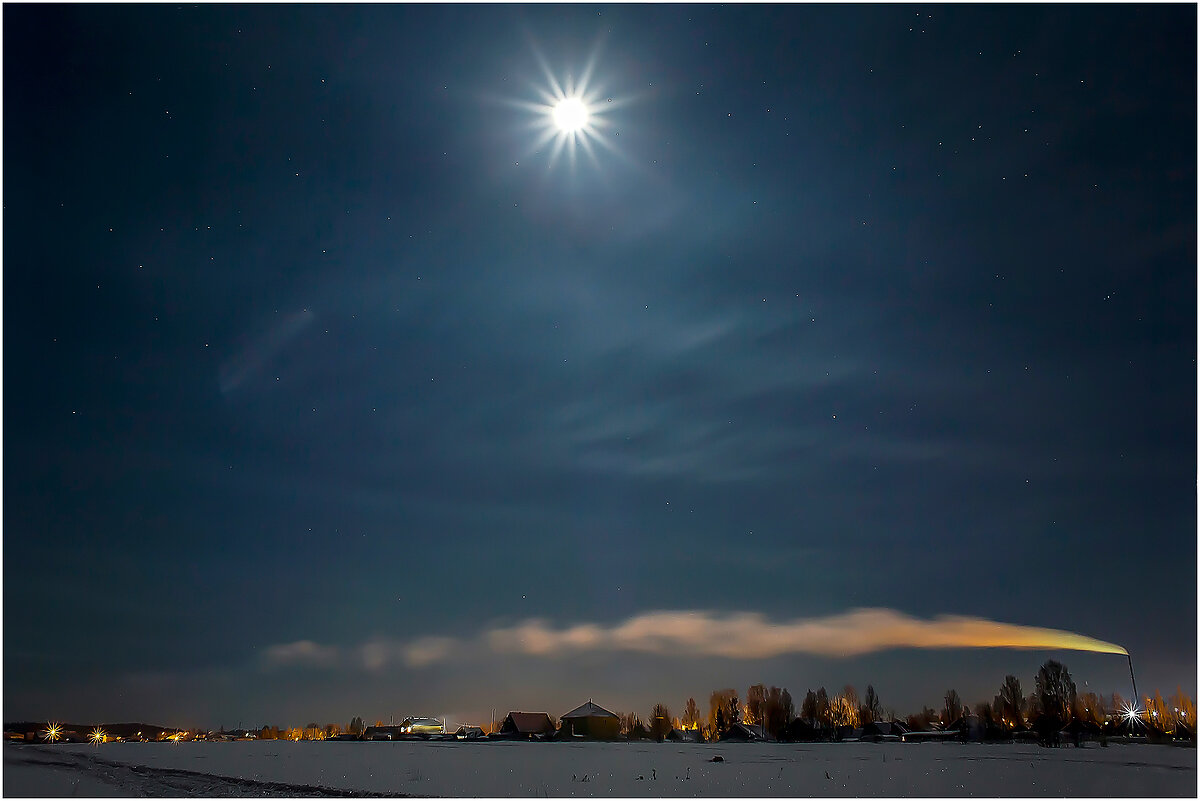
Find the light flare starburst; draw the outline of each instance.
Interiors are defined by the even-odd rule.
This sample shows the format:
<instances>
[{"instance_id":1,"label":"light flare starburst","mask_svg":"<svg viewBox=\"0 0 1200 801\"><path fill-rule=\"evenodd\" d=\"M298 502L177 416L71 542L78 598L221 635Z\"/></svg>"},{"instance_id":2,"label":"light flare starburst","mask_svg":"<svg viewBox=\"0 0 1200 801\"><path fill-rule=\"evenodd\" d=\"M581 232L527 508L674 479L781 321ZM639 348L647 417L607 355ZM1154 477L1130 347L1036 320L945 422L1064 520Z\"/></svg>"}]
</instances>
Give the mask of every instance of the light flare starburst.
<instances>
[{"instance_id":1,"label":"light flare starburst","mask_svg":"<svg viewBox=\"0 0 1200 801\"><path fill-rule=\"evenodd\" d=\"M1121 715L1125 720L1135 727L1143 723L1142 717L1143 711L1135 703L1126 703L1121 709Z\"/></svg>"},{"instance_id":2,"label":"light flare starburst","mask_svg":"<svg viewBox=\"0 0 1200 801\"><path fill-rule=\"evenodd\" d=\"M89 739L93 744L98 745L107 741L108 734L100 727L96 727L89 735Z\"/></svg>"},{"instance_id":3,"label":"light flare starburst","mask_svg":"<svg viewBox=\"0 0 1200 801\"><path fill-rule=\"evenodd\" d=\"M43 732L44 739L48 742L57 742L62 736L62 728L61 724L52 722L47 724L46 728Z\"/></svg>"},{"instance_id":4,"label":"light flare starburst","mask_svg":"<svg viewBox=\"0 0 1200 801\"><path fill-rule=\"evenodd\" d=\"M612 140L617 133L606 115L621 104L605 94L601 85L593 79L597 58L595 51L590 56L578 81L572 76L559 80L535 45L535 55L544 78L544 84L532 88L541 101L525 100L507 101L529 112L534 116L529 126L538 132L529 152L536 152L549 145L549 163L552 168L564 153L572 169L577 165L579 151L583 151L594 166L599 166L597 152L600 147L614 154L618 152Z\"/></svg>"}]
</instances>

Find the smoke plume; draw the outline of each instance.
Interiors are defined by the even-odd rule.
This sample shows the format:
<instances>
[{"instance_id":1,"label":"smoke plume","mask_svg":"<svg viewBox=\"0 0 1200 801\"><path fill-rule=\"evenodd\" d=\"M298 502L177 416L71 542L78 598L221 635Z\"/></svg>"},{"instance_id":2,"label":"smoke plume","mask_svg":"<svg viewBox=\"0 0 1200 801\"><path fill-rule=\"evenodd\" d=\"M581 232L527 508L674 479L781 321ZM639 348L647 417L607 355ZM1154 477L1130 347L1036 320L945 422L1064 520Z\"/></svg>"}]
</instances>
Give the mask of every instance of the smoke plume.
<instances>
[{"instance_id":1,"label":"smoke plume","mask_svg":"<svg viewBox=\"0 0 1200 801\"><path fill-rule=\"evenodd\" d=\"M341 648L306 641L270 646L262 663L265 668L346 665L377 672L398 665L410 668L421 668L489 653L553 658L591 652L634 652L670 656L705 656L738 659L759 659L791 654L848 657L891 649L1001 648L1091 651L1126 655L1124 647L1069 631L999 622L975 617L945 615L924 621L889 608L858 609L823 617L774 622L755 612L721 614L709 611L649 611L612 625L581 623L558 628L541 619L529 619L512 626L495 626L471 638L426 636L404 641L379 636L357 647Z\"/></svg>"},{"instance_id":2,"label":"smoke plume","mask_svg":"<svg viewBox=\"0 0 1200 801\"><path fill-rule=\"evenodd\" d=\"M556 629L541 620L531 619L512 627L492 629L483 636L493 651L546 656L575 652L605 650L754 659L793 653L804 653L828 656L851 656L895 648L987 648L1060 649L1127 654L1121 646L1068 631L998 622L981 618L944 615L925 621L894 610L877 608L856 610L825 617L774 623L758 613L717 614L701 611L660 611L644 613L612 626L587 623Z\"/></svg>"}]
</instances>

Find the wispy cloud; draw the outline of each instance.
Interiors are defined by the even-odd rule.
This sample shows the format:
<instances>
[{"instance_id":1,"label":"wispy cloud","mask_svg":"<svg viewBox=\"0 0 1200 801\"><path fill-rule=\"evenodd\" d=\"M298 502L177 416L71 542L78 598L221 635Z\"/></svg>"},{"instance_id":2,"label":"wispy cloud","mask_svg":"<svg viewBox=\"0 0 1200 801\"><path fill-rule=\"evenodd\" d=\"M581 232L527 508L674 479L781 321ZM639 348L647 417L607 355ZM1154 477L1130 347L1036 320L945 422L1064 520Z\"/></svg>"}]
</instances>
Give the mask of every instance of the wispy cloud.
<instances>
[{"instance_id":1,"label":"wispy cloud","mask_svg":"<svg viewBox=\"0 0 1200 801\"><path fill-rule=\"evenodd\" d=\"M306 310L289 314L272 324L268 329L247 341L241 349L220 365L219 380L221 392L227 394L237 389L253 377L274 359L314 321L316 315Z\"/></svg>"},{"instance_id":2,"label":"wispy cloud","mask_svg":"<svg viewBox=\"0 0 1200 801\"><path fill-rule=\"evenodd\" d=\"M1125 654L1126 650L1118 645L1069 631L999 622L975 617L943 615L925 621L888 608L859 609L824 617L775 622L756 612L722 614L706 611L650 611L616 624L580 623L558 628L541 619L530 619L511 626L495 626L480 633L476 638L424 637L409 641L375 639L352 651L351 661L374 672L397 663L416 668L442 663L467 653L555 658L595 652L635 652L660 655L708 656L735 659L760 659L792 654L848 657L892 649L1008 648L1073 650ZM267 649L275 664L315 664L332 653L329 648L304 641Z\"/></svg>"},{"instance_id":3,"label":"wispy cloud","mask_svg":"<svg viewBox=\"0 0 1200 801\"><path fill-rule=\"evenodd\" d=\"M341 654L337 647L321 645L308 639L295 642L270 646L264 652L262 659L263 665L268 668L289 667L331 667L338 663Z\"/></svg>"}]
</instances>

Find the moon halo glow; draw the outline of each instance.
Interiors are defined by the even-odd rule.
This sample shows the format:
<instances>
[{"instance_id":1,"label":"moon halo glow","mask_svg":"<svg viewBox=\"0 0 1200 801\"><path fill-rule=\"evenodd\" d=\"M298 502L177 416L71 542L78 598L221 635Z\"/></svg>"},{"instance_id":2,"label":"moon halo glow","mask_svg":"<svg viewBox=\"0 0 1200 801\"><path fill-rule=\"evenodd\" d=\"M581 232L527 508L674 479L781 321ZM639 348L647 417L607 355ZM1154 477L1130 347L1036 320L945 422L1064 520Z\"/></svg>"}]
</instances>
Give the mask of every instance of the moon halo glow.
<instances>
[{"instance_id":1,"label":"moon halo glow","mask_svg":"<svg viewBox=\"0 0 1200 801\"><path fill-rule=\"evenodd\" d=\"M538 132L528 151L533 154L549 146L549 166L553 167L564 152L572 170L578 161L578 151L582 150L595 167L600 165L597 156L598 146L619 154L611 139L617 135L605 114L622 104L603 94L602 87L596 86L592 79L596 58L595 53L589 58L579 79L568 76L565 81L559 81L535 47L535 51L545 82L533 88L541 101L512 100L507 101L535 115L529 126Z\"/></svg>"}]
</instances>

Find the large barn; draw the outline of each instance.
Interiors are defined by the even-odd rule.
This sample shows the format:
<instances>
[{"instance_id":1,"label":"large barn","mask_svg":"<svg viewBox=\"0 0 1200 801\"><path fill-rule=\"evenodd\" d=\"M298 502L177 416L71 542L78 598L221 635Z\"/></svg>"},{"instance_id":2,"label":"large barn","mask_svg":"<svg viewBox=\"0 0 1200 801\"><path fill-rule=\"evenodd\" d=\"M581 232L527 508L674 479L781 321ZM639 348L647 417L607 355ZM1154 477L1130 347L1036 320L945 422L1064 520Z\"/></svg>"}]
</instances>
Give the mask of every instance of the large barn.
<instances>
[{"instance_id":1,"label":"large barn","mask_svg":"<svg viewBox=\"0 0 1200 801\"><path fill-rule=\"evenodd\" d=\"M502 737L514 739L539 739L552 736L555 731L554 725L547 713L540 713L518 712L514 711L509 713L503 721L500 731Z\"/></svg>"},{"instance_id":2,"label":"large barn","mask_svg":"<svg viewBox=\"0 0 1200 801\"><path fill-rule=\"evenodd\" d=\"M620 721L619 716L589 701L561 717L560 737L582 737L599 740L617 740L620 733Z\"/></svg>"}]
</instances>

